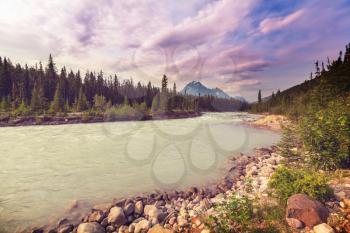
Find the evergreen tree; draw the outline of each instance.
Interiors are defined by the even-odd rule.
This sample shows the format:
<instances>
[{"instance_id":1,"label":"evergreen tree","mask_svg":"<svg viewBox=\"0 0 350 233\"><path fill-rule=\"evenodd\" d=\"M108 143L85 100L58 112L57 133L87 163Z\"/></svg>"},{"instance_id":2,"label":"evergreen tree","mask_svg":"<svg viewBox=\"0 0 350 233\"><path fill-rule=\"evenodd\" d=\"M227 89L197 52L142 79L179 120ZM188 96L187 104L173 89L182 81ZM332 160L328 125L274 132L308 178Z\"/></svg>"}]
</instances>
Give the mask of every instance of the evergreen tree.
<instances>
[{"instance_id":1,"label":"evergreen tree","mask_svg":"<svg viewBox=\"0 0 350 233\"><path fill-rule=\"evenodd\" d=\"M86 96L83 91L83 88L80 88L79 95L79 96L76 102L76 109L78 112L86 110L88 106L87 107L88 103L87 105L87 100Z\"/></svg>"},{"instance_id":2,"label":"evergreen tree","mask_svg":"<svg viewBox=\"0 0 350 233\"><path fill-rule=\"evenodd\" d=\"M259 90L258 95L258 103L261 103L262 101L261 90Z\"/></svg>"},{"instance_id":3,"label":"evergreen tree","mask_svg":"<svg viewBox=\"0 0 350 233\"><path fill-rule=\"evenodd\" d=\"M161 88L162 92L167 92L168 79L166 75L164 73L162 80L162 86L161 84L162 90Z\"/></svg>"},{"instance_id":4,"label":"evergreen tree","mask_svg":"<svg viewBox=\"0 0 350 233\"><path fill-rule=\"evenodd\" d=\"M50 112L53 113L57 113L64 112L64 108L65 102L63 92L63 88L61 83L59 82L58 81L54 96L54 98L51 104L50 108Z\"/></svg>"},{"instance_id":5,"label":"evergreen tree","mask_svg":"<svg viewBox=\"0 0 350 233\"><path fill-rule=\"evenodd\" d=\"M31 111L36 113L41 111L43 107L43 98L42 94L43 94L39 89L38 91L37 85L35 85L32 92L31 102L30 105Z\"/></svg>"}]
</instances>

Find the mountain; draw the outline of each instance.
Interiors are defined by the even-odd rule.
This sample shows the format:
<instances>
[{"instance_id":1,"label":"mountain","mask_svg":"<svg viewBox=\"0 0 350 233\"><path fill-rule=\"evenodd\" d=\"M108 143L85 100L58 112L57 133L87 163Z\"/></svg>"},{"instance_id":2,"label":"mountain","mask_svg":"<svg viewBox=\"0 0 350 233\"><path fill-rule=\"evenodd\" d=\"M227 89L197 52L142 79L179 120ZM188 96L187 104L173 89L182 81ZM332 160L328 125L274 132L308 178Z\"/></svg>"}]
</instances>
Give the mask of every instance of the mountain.
<instances>
[{"instance_id":1,"label":"mountain","mask_svg":"<svg viewBox=\"0 0 350 233\"><path fill-rule=\"evenodd\" d=\"M212 89L208 88L198 81L192 81L186 85L180 93L184 95L203 96L214 96L218 98L224 99L228 99L233 98L243 102L244 101L245 103L245 99L244 98L240 96L232 97L230 96L222 90L218 88L214 88Z\"/></svg>"}]
</instances>

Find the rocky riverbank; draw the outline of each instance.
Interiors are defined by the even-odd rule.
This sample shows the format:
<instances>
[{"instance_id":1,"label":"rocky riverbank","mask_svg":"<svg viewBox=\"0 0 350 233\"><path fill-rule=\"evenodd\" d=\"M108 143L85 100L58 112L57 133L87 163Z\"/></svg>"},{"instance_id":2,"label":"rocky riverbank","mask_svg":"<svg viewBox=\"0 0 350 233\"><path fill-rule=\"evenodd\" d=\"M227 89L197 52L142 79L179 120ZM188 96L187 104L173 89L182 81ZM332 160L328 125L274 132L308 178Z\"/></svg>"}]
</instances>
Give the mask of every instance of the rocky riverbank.
<instances>
[{"instance_id":1,"label":"rocky riverbank","mask_svg":"<svg viewBox=\"0 0 350 233\"><path fill-rule=\"evenodd\" d=\"M282 158L276 153L276 147L262 148L256 149L254 153L249 156L241 154L230 159L230 165L226 175L212 188L202 188L192 187L185 191L163 192L157 192L142 196L132 197L125 199L117 200L110 204L98 205L92 208L89 214L82 216L77 215L73 218L68 216L60 221L55 225L48 225L30 231L37 233L43 232L58 233L68 233L72 232L81 233L101 233L128 232L132 233L149 232L200 232L205 233L210 231L205 228L203 221L203 217L211 214L215 214L214 205L223 201L228 197L234 194L247 195L252 198L259 197L267 197L267 185L269 177L274 171ZM78 207L73 205L71 211ZM153 230L157 227L157 231Z\"/></svg>"},{"instance_id":2,"label":"rocky riverbank","mask_svg":"<svg viewBox=\"0 0 350 233\"><path fill-rule=\"evenodd\" d=\"M0 116L0 127L14 127L23 126L46 125L56 125L71 124L94 123L108 122L123 121L139 121L152 120L175 119L179 119L197 117L202 115L198 112L170 112L168 113L158 113L154 114L131 116L124 116L113 120L107 119L102 116L84 116L83 114L79 113L68 114L67 116L26 116L14 117L7 115Z\"/></svg>"}]
</instances>

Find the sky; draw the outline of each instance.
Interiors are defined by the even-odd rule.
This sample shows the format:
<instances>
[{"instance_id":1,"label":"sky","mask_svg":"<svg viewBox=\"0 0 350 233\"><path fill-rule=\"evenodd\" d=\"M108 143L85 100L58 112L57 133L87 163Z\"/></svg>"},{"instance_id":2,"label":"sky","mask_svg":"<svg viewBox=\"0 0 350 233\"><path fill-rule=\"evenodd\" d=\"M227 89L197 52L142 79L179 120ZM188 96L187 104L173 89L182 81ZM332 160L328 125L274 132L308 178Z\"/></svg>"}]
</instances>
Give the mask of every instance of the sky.
<instances>
[{"instance_id":1,"label":"sky","mask_svg":"<svg viewBox=\"0 0 350 233\"><path fill-rule=\"evenodd\" d=\"M200 81L210 88L219 87L232 96L242 96L251 101L256 100L259 88L264 96L270 95L273 91L282 90L304 81L314 69L314 61L327 61L327 56L334 60L350 40L350 0L344 0L215 0L65 0L0 0L0 56L9 58L15 63L34 65L40 61L46 64L49 54L53 55L58 68L63 66L74 71L103 71L106 76L116 74L122 79L132 78L145 84L150 81L159 87L163 73L168 76L171 85L175 81L179 90L190 81Z\"/></svg>"}]
</instances>

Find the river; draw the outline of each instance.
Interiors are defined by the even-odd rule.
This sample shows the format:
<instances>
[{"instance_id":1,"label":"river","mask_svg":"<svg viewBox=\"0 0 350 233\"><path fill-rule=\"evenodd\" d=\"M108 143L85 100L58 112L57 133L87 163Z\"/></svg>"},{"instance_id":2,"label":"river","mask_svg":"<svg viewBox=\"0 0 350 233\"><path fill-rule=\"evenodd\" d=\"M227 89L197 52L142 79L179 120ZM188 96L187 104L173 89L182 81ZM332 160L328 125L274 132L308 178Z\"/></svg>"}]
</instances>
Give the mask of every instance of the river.
<instances>
[{"instance_id":1,"label":"river","mask_svg":"<svg viewBox=\"0 0 350 233\"><path fill-rule=\"evenodd\" d=\"M106 202L116 198L164 189L180 189L195 185L199 186L212 183L219 179L223 174L228 156L236 155L240 152L250 152L254 147L270 145L276 143L279 138L278 134L267 130L257 129L240 123L244 119L254 119L259 116L243 113L206 113L200 117L184 119L153 121L124 122L47 126L36 126L9 128L0 128L0 232L7 231L39 224L62 215L66 207L74 200L82 200L92 204Z\"/></svg>"}]
</instances>

